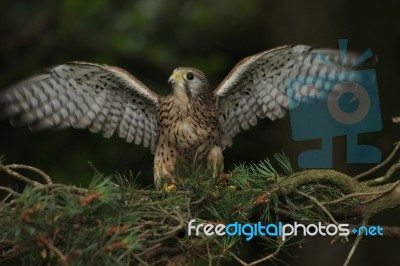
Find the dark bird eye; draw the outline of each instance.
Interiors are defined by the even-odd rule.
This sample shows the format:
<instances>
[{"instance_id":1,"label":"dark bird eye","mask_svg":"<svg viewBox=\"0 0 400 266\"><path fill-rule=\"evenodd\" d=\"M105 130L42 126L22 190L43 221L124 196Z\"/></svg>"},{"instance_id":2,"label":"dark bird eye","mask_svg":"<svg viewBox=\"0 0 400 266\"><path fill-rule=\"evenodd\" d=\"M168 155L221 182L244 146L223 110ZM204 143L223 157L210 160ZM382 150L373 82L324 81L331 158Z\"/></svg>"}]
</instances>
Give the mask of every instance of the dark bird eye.
<instances>
[{"instance_id":1,"label":"dark bird eye","mask_svg":"<svg viewBox=\"0 0 400 266\"><path fill-rule=\"evenodd\" d=\"M194 79L194 75L190 72L189 71L186 75L186 78L189 80L193 80Z\"/></svg>"}]
</instances>

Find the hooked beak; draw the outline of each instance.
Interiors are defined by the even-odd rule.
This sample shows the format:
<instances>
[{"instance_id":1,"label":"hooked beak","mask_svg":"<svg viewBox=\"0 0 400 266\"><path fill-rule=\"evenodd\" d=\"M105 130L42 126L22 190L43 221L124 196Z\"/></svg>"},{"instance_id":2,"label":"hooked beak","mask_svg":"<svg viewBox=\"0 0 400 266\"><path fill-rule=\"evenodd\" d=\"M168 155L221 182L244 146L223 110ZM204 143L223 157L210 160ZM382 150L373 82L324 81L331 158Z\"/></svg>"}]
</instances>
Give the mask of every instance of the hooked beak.
<instances>
[{"instance_id":1,"label":"hooked beak","mask_svg":"<svg viewBox=\"0 0 400 266\"><path fill-rule=\"evenodd\" d=\"M184 81L180 78L179 77L178 72L177 74L175 70L172 75L169 77L168 82L170 84L181 83Z\"/></svg>"},{"instance_id":2,"label":"hooked beak","mask_svg":"<svg viewBox=\"0 0 400 266\"><path fill-rule=\"evenodd\" d=\"M168 84L174 83L176 79L176 74L175 76L174 74L170 76L168 80Z\"/></svg>"}]
</instances>

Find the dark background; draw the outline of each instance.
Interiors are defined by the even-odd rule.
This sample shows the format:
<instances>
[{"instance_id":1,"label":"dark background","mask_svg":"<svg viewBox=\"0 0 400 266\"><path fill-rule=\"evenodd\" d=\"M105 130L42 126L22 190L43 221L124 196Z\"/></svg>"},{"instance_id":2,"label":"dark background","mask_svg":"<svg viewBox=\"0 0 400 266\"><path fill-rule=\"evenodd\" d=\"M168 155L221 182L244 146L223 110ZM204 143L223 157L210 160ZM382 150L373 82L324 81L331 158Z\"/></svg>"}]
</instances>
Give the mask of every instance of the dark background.
<instances>
[{"instance_id":1,"label":"dark background","mask_svg":"<svg viewBox=\"0 0 400 266\"><path fill-rule=\"evenodd\" d=\"M105 0L9 1L2 0L0 6L0 88L5 88L50 66L75 60L104 63L126 69L158 93L165 95L171 92L166 80L176 66L191 66L203 70L212 85L216 86L239 60L249 55L284 44L307 44L322 47L337 47L337 38L348 38L350 50L361 52L369 48L379 57L377 71L383 127L381 132L360 135L360 142L377 146L385 157L390 153L394 142L398 141L399 127L391 123L391 116L400 115L398 79L398 64L400 57L400 5L386 1L384 5L374 1L266 1L259 0L253 1L225 0L221 1L164 1L160 0L120 1ZM110 139L82 130L45 131L31 134L26 128L12 128L7 121L0 121L0 155L4 153L8 163L20 163L32 165L45 171L57 182L64 182L86 186L94 172L87 162L91 161L98 170L106 174L131 172L136 176L140 171L139 182L145 185L152 184L152 156L147 149L127 143L115 136ZM296 168L298 152L318 146L318 140L301 143L292 141L289 116L279 121L261 121L258 126L237 136L232 147L225 151L225 164L228 171L241 162L256 162L283 150L291 159ZM297 245L288 250L295 258L281 257L290 264L301 265L342 265L351 244L330 246L330 239L309 238L301 248ZM397 254L400 240L371 238L362 241L351 265L399 264ZM345 137L335 137L334 142L334 169L353 174L368 169L371 165L346 165ZM398 210L381 215L371 222L376 224L398 226L400 222ZM2 174L0 184L8 181ZM249 256L260 253L255 249Z\"/></svg>"}]
</instances>

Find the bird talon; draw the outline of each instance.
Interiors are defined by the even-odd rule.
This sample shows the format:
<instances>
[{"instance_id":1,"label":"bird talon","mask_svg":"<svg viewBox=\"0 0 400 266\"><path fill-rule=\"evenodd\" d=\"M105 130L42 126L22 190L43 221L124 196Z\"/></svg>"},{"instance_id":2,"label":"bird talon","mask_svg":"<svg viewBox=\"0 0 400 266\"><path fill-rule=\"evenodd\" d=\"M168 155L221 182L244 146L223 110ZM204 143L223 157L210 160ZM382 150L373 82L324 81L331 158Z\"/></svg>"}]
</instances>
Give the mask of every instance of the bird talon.
<instances>
[{"instance_id":1,"label":"bird talon","mask_svg":"<svg viewBox=\"0 0 400 266\"><path fill-rule=\"evenodd\" d=\"M164 184L163 189L164 190L168 192L168 191L172 191L176 190L176 185L174 184Z\"/></svg>"}]
</instances>

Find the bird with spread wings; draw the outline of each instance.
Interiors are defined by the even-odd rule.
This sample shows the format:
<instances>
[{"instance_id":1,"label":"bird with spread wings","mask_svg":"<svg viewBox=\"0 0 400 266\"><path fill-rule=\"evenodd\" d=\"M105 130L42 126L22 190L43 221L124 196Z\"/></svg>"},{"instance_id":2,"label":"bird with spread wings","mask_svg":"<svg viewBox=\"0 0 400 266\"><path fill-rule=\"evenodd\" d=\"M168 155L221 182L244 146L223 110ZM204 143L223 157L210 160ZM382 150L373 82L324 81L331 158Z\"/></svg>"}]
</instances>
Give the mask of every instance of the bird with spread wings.
<instances>
[{"instance_id":1,"label":"bird with spread wings","mask_svg":"<svg viewBox=\"0 0 400 266\"><path fill-rule=\"evenodd\" d=\"M33 131L51 128L58 129L69 127L78 128L87 128L92 132L100 132L106 137L111 137L116 130L119 137L151 149L154 154L154 181L157 188L161 187L163 183L174 183L176 165L178 161L188 165L196 161L212 169L215 178L222 172L223 158L222 151L232 144L233 137L241 131L256 125L258 120L267 117L272 120L283 117L288 109L288 94L285 88L286 80L303 76L321 76L330 77L349 68L357 60L355 56L348 55L345 62L340 61L339 50L327 49L317 49L303 45L277 47L246 58L239 62L215 90L211 89L207 79L200 70L188 67L179 67L174 70L168 81L172 88L172 93L167 96L159 96L125 70L112 66L83 62L72 62L60 65L11 87L0 94L0 115L4 118L9 118L14 126L27 125ZM320 53L324 55L333 65L324 64L319 58Z\"/></svg>"}]
</instances>

